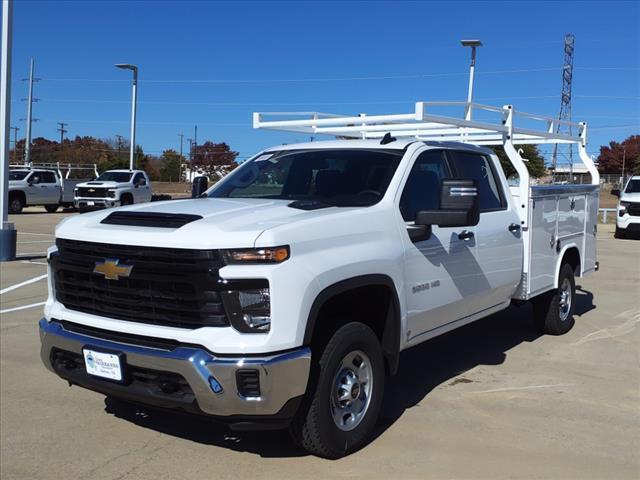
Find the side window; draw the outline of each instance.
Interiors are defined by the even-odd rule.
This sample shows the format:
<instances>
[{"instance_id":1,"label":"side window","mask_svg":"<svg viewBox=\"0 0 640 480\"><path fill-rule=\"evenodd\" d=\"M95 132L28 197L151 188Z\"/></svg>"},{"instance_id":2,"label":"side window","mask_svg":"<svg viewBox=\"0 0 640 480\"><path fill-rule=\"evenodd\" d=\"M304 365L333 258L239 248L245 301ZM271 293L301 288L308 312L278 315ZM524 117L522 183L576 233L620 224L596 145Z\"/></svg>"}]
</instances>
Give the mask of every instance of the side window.
<instances>
[{"instance_id":1,"label":"side window","mask_svg":"<svg viewBox=\"0 0 640 480\"><path fill-rule=\"evenodd\" d=\"M450 176L448 172L444 151L440 150L430 150L421 154L415 162L404 187L400 201L400 211L405 221L414 221L417 212L423 210L434 210L439 208L440 184L442 179Z\"/></svg>"},{"instance_id":2,"label":"side window","mask_svg":"<svg viewBox=\"0 0 640 480\"><path fill-rule=\"evenodd\" d=\"M135 176L134 181L134 185L146 185L146 179L145 179L143 174L141 173L137 173Z\"/></svg>"},{"instance_id":3,"label":"side window","mask_svg":"<svg viewBox=\"0 0 640 480\"><path fill-rule=\"evenodd\" d=\"M54 173L52 172L43 172L39 175L41 175L40 183L48 183L48 184L52 183L56 183L56 178Z\"/></svg>"},{"instance_id":4,"label":"side window","mask_svg":"<svg viewBox=\"0 0 640 480\"><path fill-rule=\"evenodd\" d=\"M506 206L503 193L499 182L489 157L471 152L455 151L450 153L453 160L453 164L458 178L468 178L476 180L478 183L480 199L480 212L489 211L502 209Z\"/></svg>"}]
</instances>

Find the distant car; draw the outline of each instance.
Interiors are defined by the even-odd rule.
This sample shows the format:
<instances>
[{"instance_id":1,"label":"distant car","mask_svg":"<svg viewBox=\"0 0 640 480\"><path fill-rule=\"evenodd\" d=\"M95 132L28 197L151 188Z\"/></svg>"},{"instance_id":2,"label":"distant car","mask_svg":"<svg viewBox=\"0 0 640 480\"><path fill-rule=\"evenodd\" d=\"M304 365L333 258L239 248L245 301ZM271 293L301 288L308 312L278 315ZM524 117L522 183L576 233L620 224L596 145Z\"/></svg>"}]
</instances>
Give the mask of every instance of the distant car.
<instances>
[{"instance_id":1,"label":"distant car","mask_svg":"<svg viewBox=\"0 0 640 480\"><path fill-rule=\"evenodd\" d=\"M74 192L74 205L81 212L96 209L150 202L152 198L151 183L146 173L141 170L110 170L104 172L93 181L82 183L77 185Z\"/></svg>"},{"instance_id":2,"label":"distant car","mask_svg":"<svg viewBox=\"0 0 640 480\"><path fill-rule=\"evenodd\" d=\"M612 194L619 196L619 201L617 206L616 225L615 234L616 238L625 238L630 232L640 233L640 176L633 176L628 181L625 187L622 191L618 190L612 190Z\"/></svg>"}]
</instances>

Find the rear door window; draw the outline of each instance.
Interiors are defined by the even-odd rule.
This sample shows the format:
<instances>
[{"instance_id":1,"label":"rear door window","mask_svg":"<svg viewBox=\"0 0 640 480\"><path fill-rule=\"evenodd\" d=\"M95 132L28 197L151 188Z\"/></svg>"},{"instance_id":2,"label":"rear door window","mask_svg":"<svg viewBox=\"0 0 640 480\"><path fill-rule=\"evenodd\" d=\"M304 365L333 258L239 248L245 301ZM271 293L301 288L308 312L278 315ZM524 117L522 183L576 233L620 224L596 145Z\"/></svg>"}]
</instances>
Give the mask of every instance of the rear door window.
<instances>
[{"instance_id":1,"label":"rear door window","mask_svg":"<svg viewBox=\"0 0 640 480\"><path fill-rule=\"evenodd\" d=\"M491 161L490 157L478 153L461 151L450 151L449 154L451 158L457 179L472 179L477 181L479 190L480 200L480 212L499 210L506 208L505 198L497 175Z\"/></svg>"},{"instance_id":2,"label":"rear door window","mask_svg":"<svg viewBox=\"0 0 640 480\"><path fill-rule=\"evenodd\" d=\"M56 183L56 177L54 173L52 172L41 172L39 173L40 179L40 183Z\"/></svg>"}]
</instances>

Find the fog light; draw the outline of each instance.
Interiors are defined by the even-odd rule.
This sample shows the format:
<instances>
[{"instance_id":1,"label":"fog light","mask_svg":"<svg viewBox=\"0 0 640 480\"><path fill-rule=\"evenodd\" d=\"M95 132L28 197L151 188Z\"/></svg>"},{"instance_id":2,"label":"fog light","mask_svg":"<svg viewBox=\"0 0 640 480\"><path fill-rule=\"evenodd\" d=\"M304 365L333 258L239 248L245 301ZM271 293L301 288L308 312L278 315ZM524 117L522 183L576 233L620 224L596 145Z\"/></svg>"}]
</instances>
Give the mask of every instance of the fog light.
<instances>
[{"instance_id":1,"label":"fog light","mask_svg":"<svg viewBox=\"0 0 640 480\"><path fill-rule=\"evenodd\" d=\"M209 379L210 388L211 388L213 392L217 394L222 393L223 389L220 383L212 376L210 376Z\"/></svg>"}]
</instances>

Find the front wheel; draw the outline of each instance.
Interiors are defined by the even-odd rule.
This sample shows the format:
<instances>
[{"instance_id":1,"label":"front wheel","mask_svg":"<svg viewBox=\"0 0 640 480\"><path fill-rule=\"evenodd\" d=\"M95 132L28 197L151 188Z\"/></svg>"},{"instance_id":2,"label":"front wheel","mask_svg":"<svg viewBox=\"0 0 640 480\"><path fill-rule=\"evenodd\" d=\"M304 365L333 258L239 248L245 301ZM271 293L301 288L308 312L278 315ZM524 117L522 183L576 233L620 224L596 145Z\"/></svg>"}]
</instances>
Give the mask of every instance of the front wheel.
<instances>
[{"instance_id":1,"label":"front wheel","mask_svg":"<svg viewBox=\"0 0 640 480\"><path fill-rule=\"evenodd\" d=\"M125 206L133 204L133 198L129 195L126 194L121 197L121 203L120 201L121 206Z\"/></svg>"},{"instance_id":2,"label":"front wheel","mask_svg":"<svg viewBox=\"0 0 640 480\"><path fill-rule=\"evenodd\" d=\"M626 233L624 229L620 229L620 228L616 226L615 231L614 237L618 239L623 239L626 237Z\"/></svg>"},{"instance_id":3,"label":"front wheel","mask_svg":"<svg viewBox=\"0 0 640 480\"><path fill-rule=\"evenodd\" d=\"M51 204L49 205L45 205L45 210L49 213L54 213L58 210L59 206L58 204Z\"/></svg>"},{"instance_id":4,"label":"front wheel","mask_svg":"<svg viewBox=\"0 0 640 480\"><path fill-rule=\"evenodd\" d=\"M11 196L9 202L9 213L13 214L17 214L21 213L24 207L24 203L22 199L18 196Z\"/></svg>"},{"instance_id":5,"label":"front wheel","mask_svg":"<svg viewBox=\"0 0 640 480\"><path fill-rule=\"evenodd\" d=\"M338 458L348 454L365 445L373 432L382 403L385 376L383 359L381 347L377 337L369 327L361 323L353 322L345 325L335 332L325 347L310 379L308 396L290 427L292 438L302 447L311 453L326 458Z\"/></svg>"},{"instance_id":6,"label":"front wheel","mask_svg":"<svg viewBox=\"0 0 640 480\"><path fill-rule=\"evenodd\" d=\"M575 280L573 267L568 264L563 264L560 270L558 280L558 288L533 299L533 310L536 323L542 332L551 335L561 335L567 333L573 326L575 322L573 316L575 305Z\"/></svg>"}]
</instances>

